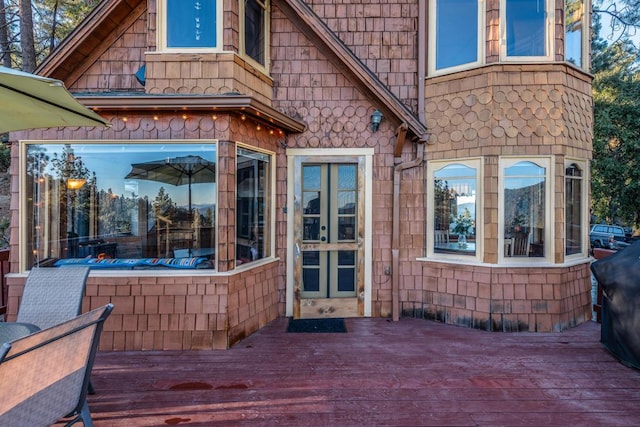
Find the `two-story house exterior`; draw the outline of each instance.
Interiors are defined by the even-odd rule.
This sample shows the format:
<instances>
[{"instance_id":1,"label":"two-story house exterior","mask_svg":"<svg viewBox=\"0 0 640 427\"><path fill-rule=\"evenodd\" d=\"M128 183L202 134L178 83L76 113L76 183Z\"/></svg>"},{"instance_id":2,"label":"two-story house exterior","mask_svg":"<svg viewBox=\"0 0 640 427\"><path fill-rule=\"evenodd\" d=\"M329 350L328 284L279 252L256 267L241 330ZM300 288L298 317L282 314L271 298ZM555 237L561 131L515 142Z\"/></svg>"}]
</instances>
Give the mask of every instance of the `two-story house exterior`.
<instances>
[{"instance_id":1,"label":"two-story house exterior","mask_svg":"<svg viewBox=\"0 0 640 427\"><path fill-rule=\"evenodd\" d=\"M110 121L112 127L42 129L12 133L12 223L9 315L15 315L26 272L35 266L58 268L91 265L85 309L113 301L116 307L105 328L100 347L106 350L187 349L225 349L277 317L419 317L494 331L558 331L591 319L588 243L589 161L591 157L592 109L588 45L590 2L582 0L372 0L353 2L330 0L103 0L86 20L40 65L36 73L62 80L77 99Z\"/></svg>"}]
</instances>

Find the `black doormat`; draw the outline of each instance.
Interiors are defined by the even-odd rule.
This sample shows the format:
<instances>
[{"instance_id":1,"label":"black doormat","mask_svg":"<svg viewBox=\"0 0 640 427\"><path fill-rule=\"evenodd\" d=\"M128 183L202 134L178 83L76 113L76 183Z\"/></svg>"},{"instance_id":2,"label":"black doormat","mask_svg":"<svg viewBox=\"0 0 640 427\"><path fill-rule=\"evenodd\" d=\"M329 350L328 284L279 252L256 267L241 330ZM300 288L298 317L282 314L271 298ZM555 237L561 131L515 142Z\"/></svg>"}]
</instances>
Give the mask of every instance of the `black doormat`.
<instances>
[{"instance_id":1,"label":"black doormat","mask_svg":"<svg viewBox=\"0 0 640 427\"><path fill-rule=\"evenodd\" d=\"M300 333L343 333L347 332L345 322L343 318L304 319L292 319L290 318L288 323L287 332Z\"/></svg>"}]
</instances>

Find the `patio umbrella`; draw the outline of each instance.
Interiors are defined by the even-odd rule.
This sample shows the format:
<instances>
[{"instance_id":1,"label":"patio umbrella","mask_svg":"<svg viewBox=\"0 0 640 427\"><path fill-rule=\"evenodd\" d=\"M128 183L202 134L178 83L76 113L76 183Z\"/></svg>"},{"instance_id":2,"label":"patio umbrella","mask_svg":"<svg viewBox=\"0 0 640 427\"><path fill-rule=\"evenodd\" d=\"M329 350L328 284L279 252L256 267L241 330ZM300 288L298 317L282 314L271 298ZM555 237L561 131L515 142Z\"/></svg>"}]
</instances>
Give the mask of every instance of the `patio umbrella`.
<instances>
[{"instance_id":1,"label":"patio umbrella","mask_svg":"<svg viewBox=\"0 0 640 427\"><path fill-rule=\"evenodd\" d=\"M191 193L191 184L215 182L215 164L199 156L193 155L184 156L133 164L130 172L126 175L125 179L139 179L167 183L176 186L188 185L188 203L190 217L192 208Z\"/></svg>"},{"instance_id":2,"label":"patio umbrella","mask_svg":"<svg viewBox=\"0 0 640 427\"><path fill-rule=\"evenodd\" d=\"M26 129L71 126L105 126L109 123L92 111L78 102L67 90L61 81L23 72L0 66L0 133L22 130Z\"/></svg>"}]
</instances>

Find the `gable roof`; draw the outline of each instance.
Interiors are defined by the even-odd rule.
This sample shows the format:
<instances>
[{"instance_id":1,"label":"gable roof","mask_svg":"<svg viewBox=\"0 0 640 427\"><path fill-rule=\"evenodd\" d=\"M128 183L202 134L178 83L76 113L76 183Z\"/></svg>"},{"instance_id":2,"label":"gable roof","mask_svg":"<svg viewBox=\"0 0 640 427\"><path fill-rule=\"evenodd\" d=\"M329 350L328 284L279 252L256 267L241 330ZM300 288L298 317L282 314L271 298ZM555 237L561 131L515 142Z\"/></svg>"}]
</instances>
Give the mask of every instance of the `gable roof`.
<instances>
[{"instance_id":1,"label":"gable roof","mask_svg":"<svg viewBox=\"0 0 640 427\"><path fill-rule=\"evenodd\" d=\"M272 4L276 5L298 29L309 37L313 44L364 94L393 123L404 126L419 142L425 142L427 138L427 127L420 121L338 37L303 0L272 0ZM64 81L68 88L82 76L91 65L121 34L118 30L123 31L136 21L147 9L147 2L143 0L102 0L91 13L40 65L36 70L36 74L55 78ZM275 114L277 122L284 121L283 126L292 131L300 132L301 123L291 124L292 119L286 120L284 115L271 109L268 113ZM107 94L108 102L114 109L118 103L124 106L129 98L120 93L115 99ZM86 104L97 103L101 97L95 95L81 99ZM141 99L138 95L132 99Z\"/></svg>"},{"instance_id":2,"label":"gable roof","mask_svg":"<svg viewBox=\"0 0 640 427\"><path fill-rule=\"evenodd\" d=\"M124 31L128 28L147 10L147 0L102 0L72 33L61 42L54 50L36 69L35 73L44 76L55 78L63 81L67 87L71 87L83 74L122 34L118 30Z\"/></svg>"},{"instance_id":3,"label":"gable roof","mask_svg":"<svg viewBox=\"0 0 640 427\"><path fill-rule=\"evenodd\" d=\"M355 86L372 101L375 106L385 114L387 118L399 125L406 124L408 131L412 134L421 142L427 142L427 128L379 79L339 38L303 0L272 0L272 4L276 5L302 33L307 35L312 42L332 63L337 68L344 73Z\"/></svg>"}]
</instances>

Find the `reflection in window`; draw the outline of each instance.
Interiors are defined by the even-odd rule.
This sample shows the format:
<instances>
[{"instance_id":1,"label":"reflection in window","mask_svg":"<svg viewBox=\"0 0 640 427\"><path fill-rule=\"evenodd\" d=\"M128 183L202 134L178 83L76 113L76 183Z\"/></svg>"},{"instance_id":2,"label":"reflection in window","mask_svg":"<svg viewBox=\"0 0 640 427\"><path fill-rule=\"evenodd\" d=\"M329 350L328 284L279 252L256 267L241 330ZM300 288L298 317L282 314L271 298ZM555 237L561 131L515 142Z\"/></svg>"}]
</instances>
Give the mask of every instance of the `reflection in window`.
<instances>
[{"instance_id":1,"label":"reflection in window","mask_svg":"<svg viewBox=\"0 0 640 427\"><path fill-rule=\"evenodd\" d=\"M546 23L547 12L546 7L546 0L505 0L506 14L506 22L507 56L523 56L527 57L536 56L547 56L546 47L547 44Z\"/></svg>"},{"instance_id":2,"label":"reflection in window","mask_svg":"<svg viewBox=\"0 0 640 427\"><path fill-rule=\"evenodd\" d=\"M27 269L46 259L83 258L119 259L166 258L191 258L202 257L212 261L215 253L216 149L215 144L138 144L129 142L125 144L113 143L26 144L26 205Z\"/></svg>"},{"instance_id":3,"label":"reflection in window","mask_svg":"<svg viewBox=\"0 0 640 427\"><path fill-rule=\"evenodd\" d=\"M580 67L582 66L583 50L583 34L584 12L584 0L565 0L565 57L567 62L570 62Z\"/></svg>"},{"instance_id":4,"label":"reflection in window","mask_svg":"<svg viewBox=\"0 0 640 427\"><path fill-rule=\"evenodd\" d=\"M582 253L582 197L583 175L582 171L576 164L572 164L565 169L565 255L572 255Z\"/></svg>"},{"instance_id":5,"label":"reflection in window","mask_svg":"<svg viewBox=\"0 0 640 427\"><path fill-rule=\"evenodd\" d=\"M544 257L545 210L546 206L545 200L546 169L528 161L523 161L505 169L504 180L504 253L506 257Z\"/></svg>"},{"instance_id":6,"label":"reflection in window","mask_svg":"<svg viewBox=\"0 0 640 427\"><path fill-rule=\"evenodd\" d=\"M465 64L473 63L478 61L479 45L478 41L479 37L478 19L479 15L479 0L435 0L435 65L436 71Z\"/></svg>"},{"instance_id":7,"label":"reflection in window","mask_svg":"<svg viewBox=\"0 0 640 427\"><path fill-rule=\"evenodd\" d=\"M244 53L264 67L266 64L265 56L267 49L267 0L244 0Z\"/></svg>"},{"instance_id":8,"label":"reflection in window","mask_svg":"<svg viewBox=\"0 0 640 427\"><path fill-rule=\"evenodd\" d=\"M271 176L271 159L269 155L242 148L237 148L237 220L236 265L264 258L271 255L270 250L271 245L270 238Z\"/></svg>"},{"instance_id":9,"label":"reflection in window","mask_svg":"<svg viewBox=\"0 0 640 427\"><path fill-rule=\"evenodd\" d=\"M476 226L477 204L477 169L461 164L451 164L434 172L434 217L433 221L434 229L434 253L454 253L468 255L476 255Z\"/></svg>"},{"instance_id":10,"label":"reflection in window","mask_svg":"<svg viewBox=\"0 0 640 427\"><path fill-rule=\"evenodd\" d=\"M218 47L217 35L218 33L217 0L164 0L165 4L164 13L164 26L166 33L166 37L165 44L167 48L214 48Z\"/></svg>"}]
</instances>

